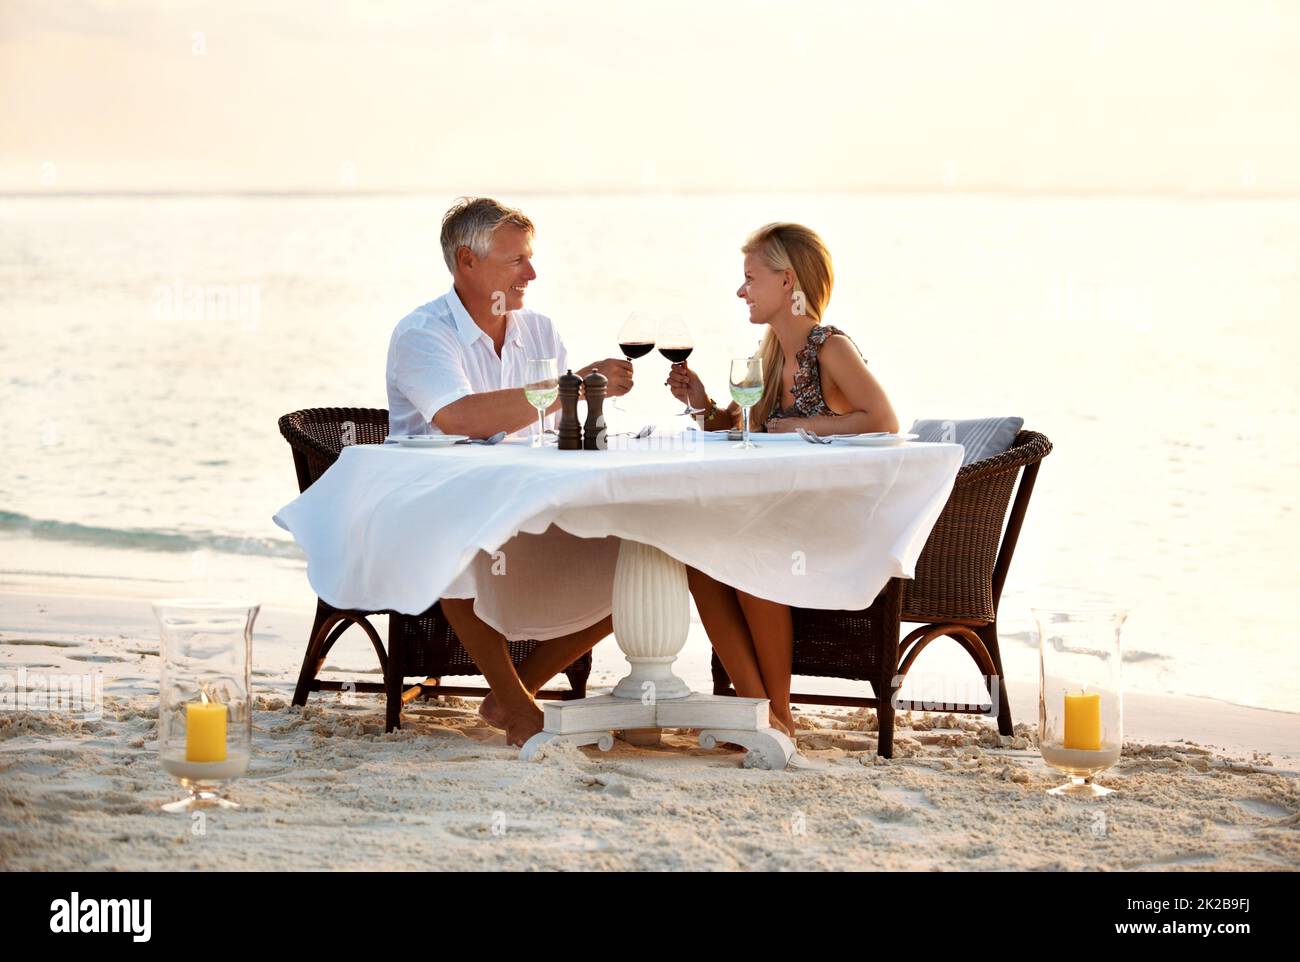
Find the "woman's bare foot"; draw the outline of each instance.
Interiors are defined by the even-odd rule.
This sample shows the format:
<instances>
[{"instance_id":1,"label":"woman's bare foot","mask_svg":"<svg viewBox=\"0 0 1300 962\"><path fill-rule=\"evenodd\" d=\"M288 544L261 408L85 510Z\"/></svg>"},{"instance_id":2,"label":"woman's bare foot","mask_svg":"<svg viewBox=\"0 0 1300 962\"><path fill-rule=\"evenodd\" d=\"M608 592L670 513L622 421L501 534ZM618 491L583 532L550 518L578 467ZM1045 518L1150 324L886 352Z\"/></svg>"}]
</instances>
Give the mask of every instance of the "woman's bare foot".
<instances>
[{"instance_id":1,"label":"woman's bare foot","mask_svg":"<svg viewBox=\"0 0 1300 962\"><path fill-rule=\"evenodd\" d=\"M797 748L798 746L798 737L799 729L792 717L783 724L786 724L788 736Z\"/></svg>"},{"instance_id":2,"label":"woman's bare foot","mask_svg":"<svg viewBox=\"0 0 1300 962\"><path fill-rule=\"evenodd\" d=\"M770 713L769 718L769 726L787 735L793 741L795 740L793 718L781 718L774 713Z\"/></svg>"}]
</instances>

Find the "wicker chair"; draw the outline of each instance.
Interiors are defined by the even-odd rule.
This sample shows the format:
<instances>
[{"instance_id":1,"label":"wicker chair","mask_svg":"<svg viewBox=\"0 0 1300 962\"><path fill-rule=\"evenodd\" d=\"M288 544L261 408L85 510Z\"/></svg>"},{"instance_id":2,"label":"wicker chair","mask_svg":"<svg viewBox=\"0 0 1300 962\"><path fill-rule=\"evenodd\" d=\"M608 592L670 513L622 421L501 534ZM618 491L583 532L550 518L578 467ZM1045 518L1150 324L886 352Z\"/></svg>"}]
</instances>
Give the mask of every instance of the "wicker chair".
<instances>
[{"instance_id":1,"label":"wicker chair","mask_svg":"<svg viewBox=\"0 0 1300 962\"><path fill-rule=\"evenodd\" d=\"M320 598L292 703L304 706L311 691L343 689L386 694L386 732L400 727L402 706L412 700L444 694L482 696L490 689L441 685L441 678L448 675L479 675L479 670L462 647L437 603L417 616L390 611L338 610ZM347 408L317 408L292 412L279 419L279 430L292 449L300 492L304 491L334 463L345 445L382 443L388 434L388 412L381 409ZM380 662L385 683L326 681L317 677L334 642L354 624L367 634ZM589 652L565 669L571 690L541 690L536 697L568 699L584 697L591 666ZM538 646L537 640L508 641L511 660L517 665ZM388 645L387 652L370 619L377 614L388 616ZM422 676L425 681L404 689L405 677Z\"/></svg>"},{"instance_id":2,"label":"wicker chair","mask_svg":"<svg viewBox=\"0 0 1300 962\"><path fill-rule=\"evenodd\" d=\"M1053 447L1043 434L1021 430L1009 451L959 468L952 493L917 562L914 579L891 579L870 607L857 612L793 608L793 674L868 681L875 697L865 697L791 693L792 703L875 707L879 723L878 755L892 757L895 708L924 710L924 704L892 698L921 652L938 637L951 637L967 651L987 681L996 677L998 729L1002 735L1014 733L997 634L997 609L1041 461ZM730 680L715 652L711 663L716 694L732 694ZM961 713L992 714L991 704L945 706L945 710ZM922 624L899 641L901 623ZM1013 504L1010 498L1018 476L1020 480Z\"/></svg>"}]
</instances>

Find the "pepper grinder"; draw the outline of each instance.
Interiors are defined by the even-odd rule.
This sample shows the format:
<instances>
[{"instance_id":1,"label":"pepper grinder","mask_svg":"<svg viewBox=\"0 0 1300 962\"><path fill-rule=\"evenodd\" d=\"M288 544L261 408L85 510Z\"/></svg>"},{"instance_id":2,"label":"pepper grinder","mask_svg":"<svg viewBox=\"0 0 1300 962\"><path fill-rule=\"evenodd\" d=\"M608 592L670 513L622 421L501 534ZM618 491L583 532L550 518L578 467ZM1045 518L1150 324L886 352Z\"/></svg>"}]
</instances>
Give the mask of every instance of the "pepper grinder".
<instances>
[{"instance_id":1,"label":"pepper grinder","mask_svg":"<svg viewBox=\"0 0 1300 962\"><path fill-rule=\"evenodd\" d=\"M583 382L582 378L574 374L570 369L558 379L558 391L561 403L561 413L558 431L558 449L563 450L581 450L583 446L581 426L578 415L578 394Z\"/></svg>"},{"instance_id":2,"label":"pepper grinder","mask_svg":"<svg viewBox=\"0 0 1300 962\"><path fill-rule=\"evenodd\" d=\"M604 375L594 370L583 379L587 408L584 432L583 448L587 450L606 450L608 446L605 419L603 413L603 404L607 390L608 380Z\"/></svg>"}]
</instances>

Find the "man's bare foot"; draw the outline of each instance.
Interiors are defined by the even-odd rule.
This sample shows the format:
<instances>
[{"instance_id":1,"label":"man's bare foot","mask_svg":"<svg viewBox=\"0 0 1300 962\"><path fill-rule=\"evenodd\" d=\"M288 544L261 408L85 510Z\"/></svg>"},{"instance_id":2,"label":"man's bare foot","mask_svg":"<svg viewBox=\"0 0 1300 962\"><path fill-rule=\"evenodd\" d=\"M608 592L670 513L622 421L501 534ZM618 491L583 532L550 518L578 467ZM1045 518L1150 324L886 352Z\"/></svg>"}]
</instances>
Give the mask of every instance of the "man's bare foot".
<instances>
[{"instance_id":1,"label":"man's bare foot","mask_svg":"<svg viewBox=\"0 0 1300 962\"><path fill-rule=\"evenodd\" d=\"M542 710L533 703L530 709L517 713L506 713L501 726L505 729L507 743L517 747L522 747L527 740L543 729L544 717Z\"/></svg>"},{"instance_id":2,"label":"man's bare foot","mask_svg":"<svg viewBox=\"0 0 1300 962\"><path fill-rule=\"evenodd\" d=\"M483 699L478 709L478 713L483 720L494 728L504 730L506 726L506 711L497 703L493 694L491 692Z\"/></svg>"}]
</instances>

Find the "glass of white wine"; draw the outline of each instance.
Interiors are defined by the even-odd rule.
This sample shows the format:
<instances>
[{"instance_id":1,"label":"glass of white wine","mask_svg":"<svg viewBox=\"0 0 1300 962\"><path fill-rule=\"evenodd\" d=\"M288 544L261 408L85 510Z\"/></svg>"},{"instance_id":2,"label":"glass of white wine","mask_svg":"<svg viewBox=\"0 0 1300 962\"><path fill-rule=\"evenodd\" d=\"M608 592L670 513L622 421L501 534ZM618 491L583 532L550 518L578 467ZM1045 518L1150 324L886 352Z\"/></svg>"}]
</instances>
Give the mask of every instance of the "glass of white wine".
<instances>
[{"instance_id":1,"label":"glass of white wine","mask_svg":"<svg viewBox=\"0 0 1300 962\"><path fill-rule=\"evenodd\" d=\"M558 371L556 358L527 359L525 375L525 398L537 409L538 415L537 432L533 438L531 446L535 448L542 447L545 434L544 419L546 409L555 401L558 395Z\"/></svg>"},{"instance_id":2,"label":"glass of white wine","mask_svg":"<svg viewBox=\"0 0 1300 962\"><path fill-rule=\"evenodd\" d=\"M730 391L732 398L743 408L743 428L742 441L732 446L736 448L748 449L760 446L749 440L749 419L750 409L760 400L763 390L763 375L761 358L757 356L746 358L732 359L730 370Z\"/></svg>"}]
</instances>

